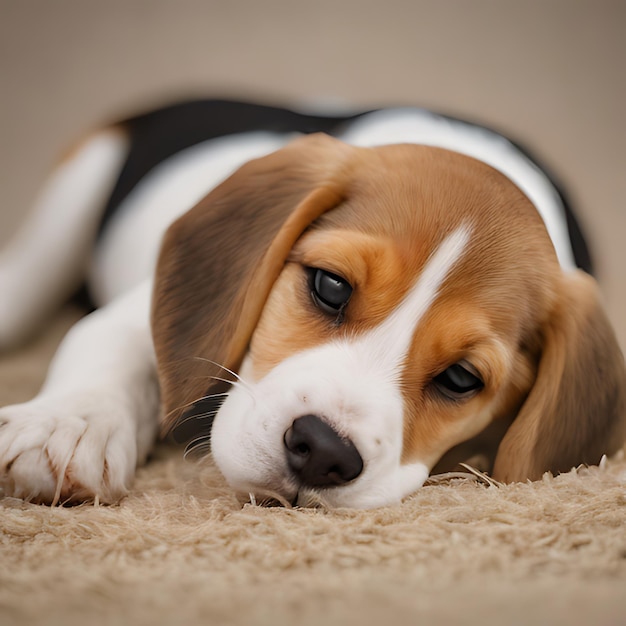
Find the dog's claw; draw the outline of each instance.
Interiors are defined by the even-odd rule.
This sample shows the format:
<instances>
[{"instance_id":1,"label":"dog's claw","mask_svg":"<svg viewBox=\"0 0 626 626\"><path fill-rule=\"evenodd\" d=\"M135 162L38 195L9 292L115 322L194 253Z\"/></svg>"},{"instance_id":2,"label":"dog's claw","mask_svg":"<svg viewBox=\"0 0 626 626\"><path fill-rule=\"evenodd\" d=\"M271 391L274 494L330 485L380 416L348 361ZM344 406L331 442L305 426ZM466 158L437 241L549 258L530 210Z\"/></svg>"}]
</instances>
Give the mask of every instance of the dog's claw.
<instances>
[{"instance_id":1,"label":"dog's claw","mask_svg":"<svg viewBox=\"0 0 626 626\"><path fill-rule=\"evenodd\" d=\"M34 502L55 505L59 503L93 500L109 503L116 502L126 494L136 465L136 450L132 433L126 433L130 420L120 419L118 410L94 410L93 404L87 403L81 408L81 397L78 402L74 396L70 401L61 399L39 399L2 409L0 417L0 490L2 495L15 497Z\"/></svg>"}]
</instances>

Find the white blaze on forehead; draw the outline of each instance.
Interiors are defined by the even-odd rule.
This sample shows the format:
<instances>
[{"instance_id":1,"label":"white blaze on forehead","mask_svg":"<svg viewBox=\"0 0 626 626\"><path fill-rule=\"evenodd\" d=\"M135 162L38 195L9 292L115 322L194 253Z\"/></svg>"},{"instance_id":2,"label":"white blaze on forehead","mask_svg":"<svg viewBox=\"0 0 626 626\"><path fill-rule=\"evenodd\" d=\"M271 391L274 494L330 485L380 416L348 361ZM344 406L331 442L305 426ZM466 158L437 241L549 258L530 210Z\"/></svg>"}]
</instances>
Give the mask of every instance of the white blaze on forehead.
<instances>
[{"instance_id":1,"label":"white blaze on forehead","mask_svg":"<svg viewBox=\"0 0 626 626\"><path fill-rule=\"evenodd\" d=\"M404 402L400 381L400 373L418 325L441 292L442 287L468 246L470 228L462 225L446 237L432 253L415 283L402 300L382 323L356 338L343 338L295 354L285 359L259 380L254 380L250 355L246 356L240 372L247 384L231 391L215 418L212 433L212 453L217 464L231 485L240 490L273 489L293 498L299 488L288 467L283 443L284 434L296 418L308 414L318 415L356 446L364 462L364 470L357 479L340 487L311 490L332 506L372 507L398 501L420 487L427 477L430 467L422 460L402 465Z\"/></svg>"},{"instance_id":2,"label":"white blaze on forehead","mask_svg":"<svg viewBox=\"0 0 626 626\"><path fill-rule=\"evenodd\" d=\"M462 225L445 238L428 260L418 280L399 305L384 322L363 337L370 350L373 343L379 346L380 353L379 357L389 371L395 374L397 369L402 363L410 347L415 330L420 321L436 299L444 282L465 250L470 236L470 228Z\"/></svg>"}]
</instances>

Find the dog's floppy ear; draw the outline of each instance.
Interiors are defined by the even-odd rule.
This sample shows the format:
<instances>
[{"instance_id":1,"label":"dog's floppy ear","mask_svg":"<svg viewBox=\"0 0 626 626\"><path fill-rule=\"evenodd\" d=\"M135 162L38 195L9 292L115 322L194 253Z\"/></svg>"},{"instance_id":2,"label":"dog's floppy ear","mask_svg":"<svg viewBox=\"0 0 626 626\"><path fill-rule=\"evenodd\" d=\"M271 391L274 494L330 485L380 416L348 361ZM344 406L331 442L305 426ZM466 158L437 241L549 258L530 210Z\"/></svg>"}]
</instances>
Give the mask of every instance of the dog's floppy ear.
<instances>
[{"instance_id":1,"label":"dog's floppy ear","mask_svg":"<svg viewBox=\"0 0 626 626\"><path fill-rule=\"evenodd\" d=\"M165 429L172 428L189 407L207 393L214 394L224 390L224 385L213 377L233 379L223 367L237 371L272 285L278 276L295 241L316 218L339 203L344 195L351 156L356 149L324 135L312 135L297 140L280 150L244 165L188 212L171 225L164 238L157 266L152 309L152 325L165 418Z\"/></svg>"},{"instance_id":2,"label":"dog's floppy ear","mask_svg":"<svg viewBox=\"0 0 626 626\"><path fill-rule=\"evenodd\" d=\"M500 444L494 465L493 478L507 482L539 479L546 470L555 473L567 471L581 463L598 464L603 454L612 454L620 449L626 436L626 377L624 360L609 322L600 305L595 281L581 271L563 274L562 290L543 331L543 345L536 380L517 416Z\"/></svg>"}]
</instances>

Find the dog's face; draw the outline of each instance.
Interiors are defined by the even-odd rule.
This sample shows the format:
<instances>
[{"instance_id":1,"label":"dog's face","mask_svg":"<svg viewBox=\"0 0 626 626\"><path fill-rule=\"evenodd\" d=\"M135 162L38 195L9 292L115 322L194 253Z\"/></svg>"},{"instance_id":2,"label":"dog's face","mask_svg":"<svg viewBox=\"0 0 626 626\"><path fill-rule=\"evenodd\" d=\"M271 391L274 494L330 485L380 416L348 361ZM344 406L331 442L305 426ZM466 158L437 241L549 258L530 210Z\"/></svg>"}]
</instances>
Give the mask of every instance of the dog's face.
<instances>
[{"instance_id":1,"label":"dog's face","mask_svg":"<svg viewBox=\"0 0 626 626\"><path fill-rule=\"evenodd\" d=\"M447 452L499 423L506 431L495 460L494 476L503 480L535 478L547 469L560 470L613 451L623 433L623 361L586 276L563 276L542 221L528 199L506 178L478 161L448 151L411 145L360 150L320 137L308 138L242 169L171 229L159 263L154 311L155 339L167 410L177 416L202 396L224 392L212 377L233 379L212 362L239 373L215 417L210 441L215 462L235 489L302 503L321 501L333 506L371 507L397 501L421 486L432 469ZM603 372L590 385L582 412L577 390L590 358ZM227 214L242 241L202 241L203 237L218 237ZM591 323L602 338L585 336ZM567 437L567 445L546 440ZM214 304L220 295L231 303Z\"/></svg>"}]
</instances>

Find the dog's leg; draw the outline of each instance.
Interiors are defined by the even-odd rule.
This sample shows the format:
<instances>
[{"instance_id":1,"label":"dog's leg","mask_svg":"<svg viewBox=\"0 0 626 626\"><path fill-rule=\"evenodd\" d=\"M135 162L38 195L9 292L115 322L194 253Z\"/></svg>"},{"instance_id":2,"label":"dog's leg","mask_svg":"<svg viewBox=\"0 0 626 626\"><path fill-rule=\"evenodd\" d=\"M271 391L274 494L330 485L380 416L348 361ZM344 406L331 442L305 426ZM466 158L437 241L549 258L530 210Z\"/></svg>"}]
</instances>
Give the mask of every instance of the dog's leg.
<instances>
[{"instance_id":1,"label":"dog's leg","mask_svg":"<svg viewBox=\"0 0 626 626\"><path fill-rule=\"evenodd\" d=\"M122 131L112 128L90 136L57 168L44 187L32 212L14 238L0 255L0 350L12 347L27 339L57 307L61 305L79 286L85 275L91 250L107 195L111 190L127 152L127 140Z\"/></svg>"},{"instance_id":2,"label":"dog's leg","mask_svg":"<svg viewBox=\"0 0 626 626\"><path fill-rule=\"evenodd\" d=\"M48 503L94 499L104 502L114 502L125 494L132 480L136 466L145 460L157 434L159 404L154 355L149 323L151 284L147 281L128 294L79 321L69 332L52 362L48 376L40 393L32 401L0 409L0 486L6 495Z\"/></svg>"}]
</instances>

